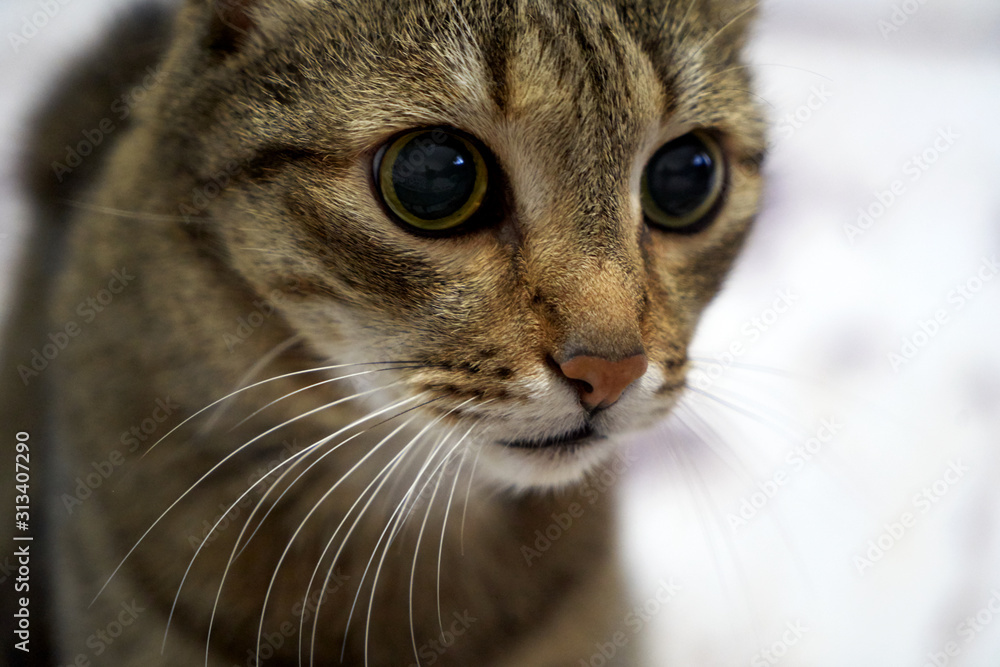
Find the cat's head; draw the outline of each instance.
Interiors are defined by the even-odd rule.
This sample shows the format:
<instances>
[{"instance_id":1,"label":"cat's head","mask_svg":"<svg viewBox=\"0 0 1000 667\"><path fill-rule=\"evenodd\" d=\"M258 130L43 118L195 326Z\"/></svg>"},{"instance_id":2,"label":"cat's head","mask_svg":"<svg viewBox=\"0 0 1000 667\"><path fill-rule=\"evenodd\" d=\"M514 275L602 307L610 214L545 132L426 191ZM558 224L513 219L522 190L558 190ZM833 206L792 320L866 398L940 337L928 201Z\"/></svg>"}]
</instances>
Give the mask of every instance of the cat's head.
<instances>
[{"instance_id":1,"label":"cat's head","mask_svg":"<svg viewBox=\"0 0 1000 667\"><path fill-rule=\"evenodd\" d=\"M407 399L482 450L481 468L511 486L566 484L609 455L615 446L606 436L650 425L667 414L683 390L688 346L700 313L719 288L747 232L757 206L764 131L739 55L751 9L749 3L697 0L610 3L536 0L420 0L393 2L303 0L193 0L182 16L158 105L159 141L177 146L172 173L194 175L196 183L226 182L195 211L223 260L261 295L272 295L289 326L330 362L402 362L396 370L371 375L381 383L399 382L387 396Z\"/></svg>"}]
</instances>

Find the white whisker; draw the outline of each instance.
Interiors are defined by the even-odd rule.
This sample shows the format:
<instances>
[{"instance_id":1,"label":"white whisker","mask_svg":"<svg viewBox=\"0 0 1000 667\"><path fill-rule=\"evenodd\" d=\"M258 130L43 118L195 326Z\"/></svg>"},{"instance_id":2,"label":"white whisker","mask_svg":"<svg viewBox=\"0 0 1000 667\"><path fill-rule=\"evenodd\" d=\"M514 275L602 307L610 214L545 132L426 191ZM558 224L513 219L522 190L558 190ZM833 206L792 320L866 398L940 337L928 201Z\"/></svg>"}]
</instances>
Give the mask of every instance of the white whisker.
<instances>
[{"instance_id":1,"label":"white whisker","mask_svg":"<svg viewBox=\"0 0 1000 667\"><path fill-rule=\"evenodd\" d=\"M258 510L266 500L275 486L282 482L286 476L292 472L307 455L344 432L373 417L400 406L417 398L412 396L385 407L377 412L362 417L332 434L304 448L294 454L257 480L237 501L241 500L250 491L279 468L291 463L271 485L251 512L237 537L221 578L210 618L206 642L206 664L208 660L211 633L216 610L221 596L221 592L233 562L242 550L236 553L247 530ZM366 432L366 431L352 435L331 448L305 469L279 496L258 525L258 528L285 494L302 476L316 465L324 458L344 444ZM178 591L178 596L192 564L206 541L202 541L182 579ZM247 541L256 534L256 528ZM218 521L209 534L215 531ZM173 604L176 606L177 596ZM166 628L169 630L169 620Z\"/></svg>"},{"instance_id":2,"label":"white whisker","mask_svg":"<svg viewBox=\"0 0 1000 667\"><path fill-rule=\"evenodd\" d=\"M436 480L430 497L427 503L427 507L417 535L412 562L409 582L408 597L409 622L411 638L415 658L418 665L420 660L416 637L413 610L413 594L416 569L420 546L425 529L433 507L434 501L440 488L440 484L443 478L445 466L451 453L455 449L451 449L445 456L440 467L440 473L436 475ZM457 426L457 424L440 442L434 451L440 450L451 436ZM368 629L371 617L371 607L370 605L366 628L366 646ZM438 469L433 472L436 473Z\"/></svg>"},{"instance_id":3,"label":"white whisker","mask_svg":"<svg viewBox=\"0 0 1000 667\"><path fill-rule=\"evenodd\" d=\"M436 575L436 602L439 625L442 635L444 634L443 621L441 609L441 571L444 541L448 519L457 484L460 478L460 474L469 450L467 446L462 452L462 456L455 474L453 480L452 486L449 494L442 523L441 534L439 544ZM459 441L459 446L464 441L475 426L474 423L466 432Z\"/></svg>"},{"instance_id":4,"label":"white whisker","mask_svg":"<svg viewBox=\"0 0 1000 667\"><path fill-rule=\"evenodd\" d=\"M464 547L464 530L471 491L474 477L483 448L480 447L474 460L473 466L470 473L465 500L463 508L462 520L460 530L460 554L463 558L465 554Z\"/></svg>"},{"instance_id":5,"label":"white whisker","mask_svg":"<svg viewBox=\"0 0 1000 667\"><path fill-rule=\"evenodd\" d=\"M409 586L409 606L410 628L415 658L419 665L419 656L413 620L413 592L418 554L423 535L441 482L446 474L447 464L455 452L463 443L465 438L475 425L473 425L445 455L442 462L432 474L437 474L437 479L417 536L411 570ZM438 618L443 633L443 623L441 623L440 602L440 566L441 550L439 547L438 556L437 578L438 592ZM447 509L443 520L442 537L441 544L443 545L444 528L447 520ZM441 446L451 435L457 426L442 440ZM455 483L453 483L449 497L449 504L455 488ZM454 478L457 483L458 471L456 471ZM464 461L464 452L461 460Z\"/></svg>"},{"instance_id":6,"label":"white whisker","mask_svg":"<svg viewBox=\"0 0 1000 667\"><path fill-rule=\"evenodd\" d=\"M313 388L347 379L384 371L397 370L402 367L397 366L388 368L371 369L327 379L299 388L269 402L257 409L253 412L231 427L230 431L234 430L248 421L266 409L290 397ZM392 386L399 383L395 383L385 386Z\"/></svg>"},{"instance_id":7,"label":"white whisker","mask_svg":"<svg viewBox=\"0 0 1000 667\"><path fill-rule=\"evenodd\" d=\"M303 608L305 606L317 574L322 563L338 534L355 509L372 487L381 479L380 488L389 477L402 457L405 451L401 450L377 473L348 509L326 543L318 559L305 590L303 598ZM342 477L338 484L349 476L370 456L416 419L416 414L399 426L386 436L377 444ZM314 623L318 620L319 609L331 576L340 553L339 550L333 560L321 587L320 599L314 617ZM376 489L365 506L359 513L357 518L348 531L342 541L341 546L350 538L354 528L359 522L361 517L380 489ZM301 664L302 645L304 636L305 614L300 618L299 637L299 660ZM314 649L316 627L314 624L310 649L311 655Z\"/></svg>"},{"instance_id":8,"label":"white whisker","mask_svg":"<svg viewBox=\"0 0 1000 667\"><path fill-rule=\"evenodd\" d=\"M341 661L343 660L350 624L365 580L375 558L378 547L389 532L392 525L392 519L402 510L402 502L393 513L375 544L372 555L369 559L359 581L357 592L352 603L344 633L344 644L342 648ZM431 427L444 417L440 416L424 426L400 451L409 453ZM367 660L367 644L365 645L365 654Z\"/></svg>"},{"instance_id":9,"label":"white whisker","mask_svg":"<svg viewBox=\"0 0 1000 667\"><path fill-rule=\"evenodd\" d=\"M369 365L365 363L358 363L340 364L307 369L287 373L262 380L231 392L200 409L183 420L151 445L147 451L142 454L142 459L159 444L190 421L219 404L243 392L271 382L303 374L321 372L362 365ZM396 362L370 362L372 363L383 364Z\"/></svg>"},{"instance_id":10,"label":"white whisker","mask_svg":"<svg viewBox=\"0 0 1000 667\"><path fill-rule=\"evenodd\" d=\"M237 390L247 385L253 377L280 355L302 339L301 334L295 334L275 346L266 354L256 361L240 379L236 384ZM205 424L196 432L196 436L202 437L212 430L215 424L225 412L227 404L222 402Z\"/></svg>"},{"instance_id":11,"label":"white whisker","mask_svg":"<svg viewBox=\"0 0 1000 667\"><path fill-rule=\"evenodd\" d=\"M235 543L221 580L216 598L216 606L221 595L221 591L242 537L257 511L274 488L303 460L306 453L310 453L329 442L341 434L373 418L420 398L419 395L398 401L357 419L333 433L304 448L295 464L289 467L277 478L257 504L245 523ZM348 442L365 433L368 429L353 435L338 443L325 452L302 471L296 479L282 491L278 499L272 505L272 509L288 490L292 488L299 479L326 457ZM266 595L263 604L260 626L262 629L264 612L278 569L297 535L309 517L307 516L293 534L277 565ZM258 633L257 644L259 649L260 633ZM208 642L206 642L206 657L208 653ZM214 605L212 617L214 619L215 607ZM209 637L212 625L210 620Z\"/></svg>"},{"instance_id":12,"label":"white whisker","mask_svg":"<svg viewBox=\"0 0 1000 667\"><path fill-rule=\"evenodd\" d=\"M358 397L372 393L382 388L376 388L364 392L360 392L351 396L332 402L291 419L255 437L228 454L203 475L164 510L160 515L141 536L116 567L90 603L91 607L130 556L148 535L170 511L207 478L229 460L256 441L283 426L303 418L319 411ZM371 414L353 423L350 428L384 411L384 410Z\"/></svg>"}]
</instances>

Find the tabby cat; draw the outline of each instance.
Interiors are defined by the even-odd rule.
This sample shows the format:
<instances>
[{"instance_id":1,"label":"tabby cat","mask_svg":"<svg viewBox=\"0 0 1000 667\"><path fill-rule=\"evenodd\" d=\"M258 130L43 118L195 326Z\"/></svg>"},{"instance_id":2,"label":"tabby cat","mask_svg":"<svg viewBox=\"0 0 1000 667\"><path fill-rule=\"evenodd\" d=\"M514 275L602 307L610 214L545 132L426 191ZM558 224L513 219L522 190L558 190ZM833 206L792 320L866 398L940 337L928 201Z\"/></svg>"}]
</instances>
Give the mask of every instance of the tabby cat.
<instances>
[{"instance_id":1,"label":"tabby cat","mask_svg":"<svg viewBox=\"0 0 1000 667\"><path fill-rule=\"evenodd\" d=\"M54 639L60 664L143 665L419 665L563 667L592 664L599 644L618 630L629 607L615 541L614 493L581 503L580 486L621 457L620 434L661 421L684 392L688 345L701 311L717 292L749 229L759 197L765 131L740 54L755 8L737 0L344 0L190 0L179 10L163 60L143 72L142 95L126 96L132 126L109 137L94 186L78 196L51 302L49 331L80 328L45 372L59 460L49 489L55 557ZM623 649L614 658L621 666L641 663ZM61 161L54 175L73 178Z\"/></svg>"}]
</instances>

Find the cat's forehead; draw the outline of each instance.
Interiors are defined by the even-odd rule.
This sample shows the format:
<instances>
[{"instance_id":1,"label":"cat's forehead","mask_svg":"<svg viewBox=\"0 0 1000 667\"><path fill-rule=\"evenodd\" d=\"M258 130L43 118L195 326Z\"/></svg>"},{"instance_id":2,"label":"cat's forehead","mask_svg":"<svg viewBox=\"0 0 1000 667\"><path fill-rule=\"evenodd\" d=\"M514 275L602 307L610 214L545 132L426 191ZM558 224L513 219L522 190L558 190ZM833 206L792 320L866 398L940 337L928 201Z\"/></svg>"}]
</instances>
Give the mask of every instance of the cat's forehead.
<instances>
[{"instance_id":1,"label":"cat's forehead","mask_svg":"<svg viewBox=\"0 0 1000 667\"><path fill-rule=\"evenodd\" d=\"M536 0L498 0L494 2L447 0L440 2L405 3L381 32L392 46L383 53L388 73L418 78L410 93L428 92L438 101L443 91L439 84L448 83L466 96L485 96L500 112L523 112L570 103L582 118L596 104L634 109L661 93L664 114L676 108L678 79L686 79L685 92L694 92L705 81L697 75L711 62L735 62L736 51L725 46L742 35L735 21L722 19L707 0L686 0L683 14L669 1L619 3ZM410 71L400 60L418 60L425 68Z\"/></svg>"},{"instance_id":2,"label":"cat's forehead","mask_svg":"<svg viewBox=\"0 0 1000 667\"><path fill-rule=\"evenodd\" d=\"M296 18L279 39L268 45L264 67L274 64L274 51L283 51L308 69L320 65L319 77L326 75L357 104L376 99L390 107L411 105L415 116L424 108L490 106L501 112L528 110L572 101L590 111L595 103L635 109L660 92L666 113L676 109L679 93L698 96L712 71L736 64L743 35L743 17L750 0L636 0L612 3L569 0L398 0L379 4L368 0L335 4L313 3L302 23ZM312 49L304 50L300 40L312 41ZM302 27L305 22L318 24L314 30ZM405 114L405 109L394 108L392 112Z\"/></svg>"},{"instance_id":3,"label":"cat's forehead","mask_svg":"<svg viewBox=\"0 0 1000 667\"><path fill-rule=\"evenodd\" d=\"M737 110L738 104L712 105L712 91L734 86L719 75L735 65L736 50L725 47L742 29L711 12L708 0L688 0L675 7L665 1L609 3L538 0L433 0L378 5L368 2L315 6L311 16L327 29L313 32L324 37L307 55L301 49L293 57L303 59L317 84L314 102L348 131L360 151L372 135L422 125L453 125L470 132L489 143L509 141L511 132L529 132L523 141L546 144L546 150L562 150L574 159L586 159L588 144L633 154L654 127L676 120L692 126L717 126L716 119L704 117L718 109ZM524 146L511 147L523 155Z\"/></svg>"}]
</instances>

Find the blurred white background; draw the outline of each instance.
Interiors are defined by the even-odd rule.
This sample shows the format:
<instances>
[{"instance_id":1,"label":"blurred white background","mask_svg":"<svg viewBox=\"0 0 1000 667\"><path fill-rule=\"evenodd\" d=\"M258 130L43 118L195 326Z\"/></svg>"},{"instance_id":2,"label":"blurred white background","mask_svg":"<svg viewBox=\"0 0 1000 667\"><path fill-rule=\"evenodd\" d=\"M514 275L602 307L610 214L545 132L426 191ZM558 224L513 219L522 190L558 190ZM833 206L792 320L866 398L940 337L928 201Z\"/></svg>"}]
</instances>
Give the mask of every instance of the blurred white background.
<instances>
[{"instance_id":1,"label":"blurred white background","mask_svg":"<svg viewBox=\"0 0 1000 667\"><path fill-rule=\"evenodd\" d=\"M994 0L779 0L767 3L750 56L758 74L759 92L775 123L767 202L745 256L700 329L691 397L675 419L638 442L643 464L633 466L625 485L625 529L644 623L627 638L650 645L656 666L695 667L750 665L996 667L1000 662L1000 240L1000 4ZM0 130L5 162L0 178L0 314L5 310L27 211L17 190L15 158L31 105L56 71L95 35L118 3L105 0L51 0L60 10L15 52L10 39L43 4L38 0L6 0L0 10ZM654 601L663 580L677 587L665 605ZM597 643L593 667L601 665Z\"/></svg>"}]
</instances>

